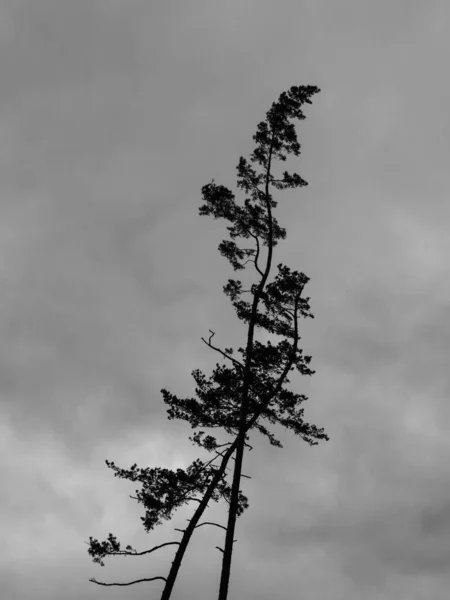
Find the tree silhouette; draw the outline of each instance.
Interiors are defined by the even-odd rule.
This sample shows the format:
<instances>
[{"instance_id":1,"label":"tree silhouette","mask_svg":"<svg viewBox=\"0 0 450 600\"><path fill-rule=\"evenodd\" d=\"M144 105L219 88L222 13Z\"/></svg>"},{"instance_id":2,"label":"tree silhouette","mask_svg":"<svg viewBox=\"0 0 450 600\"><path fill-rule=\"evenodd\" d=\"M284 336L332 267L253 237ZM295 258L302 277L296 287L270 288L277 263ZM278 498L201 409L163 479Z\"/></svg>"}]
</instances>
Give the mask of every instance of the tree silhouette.
<instances>
[{"instance_id":1,"label":"tree silhouette","mask_svg":"<svg viewBox=\"0 0 450 600\"><path fill-rule=\"evenodd\" d=\"M251 302L241 301L242 285L240 281L230 280L224 290L230 298L239 318L248 323L247 345L244 353L245 361L240 398L239 429L219 592L219 600L227 600L236 520L237 516L248 415L252 413L255 399L263 397L267 391L276 389L279 384L289 383L287 373L295 368L303 375L314 373L308 368L310 357L303 356L298 346L298 316L311 317L309 302L310 298L302 298L303 289L309 279L304 275L281 264L277 265L278 272L273 282L267 284L272 265L273 250L278 240L286 238L286 230L280 227L272 212L277 205L270 192L271 186L279 190L306 186L306 182L296 173L283 172L283 179L276 179L270 171L275 160L285 161L289 153L299 157L300 147L292 120L305 118L301 109L319 89L315 86L293 87L287 92L283 92L268 112L265 121L259 123L253 140L258 144L250 158L251 162L263 168L259 173L241 156L238 166L238 187L251 197L245 198L245 208L238 207L231 192L224 187L218 192L207 187L203 189L207 202L202 214L209 214L229 220L233 225L227 228L232 239L252 237L256 245L253 249L239 248L234 241L224 241L218 248L237 271L245 267L242 261L246 256L254 257L252 261L260 278L259 284L253 284L250 292L253 297ZM298 434L311 445L317 444L316 439L329 439L322 430L303 422L303 409L298 408L306 397L280 388L265 405L260 415L273 423L278 423ZM263 345L254 339L255 328L263 329L272 334L292 339L292 345L285 339L273 347L270 341ZM259 267L261 244L268 248L265 269Z\"/></svg>"},{"instance_id":2,"label":"tree silhouette","mask_svg":"<svg viewBox=\"0 0 450 600\"><path fill-rule=\"evenodd\" d=\"M248 507L248 501L240 489L244 449L249 447L249 430L255 429L268 438L271 445L282 448L282 444L260 420L282 425L311 445L329 439L323 430L304 421L302 404L307 398L283 387L289 382L288 373L296 369L302 376L315 373L309 367L311 359L298 346L299 339L298 318L312 318L308 299L301 296L309 277L280 263L273 281L268 283L272 265L273 251L279 239L286 239L286 230L280 227L272 212L277 205L269 191L272 186L279 190L304 186L306 182L297 174L284 171L282 179L275 179L271 169L275 160L285 161L288 154L300 155L300 147L291 119L305 119L300 107L305 103L311 104L310 97L320 90L314 86L294 86L287 92L283 92L267 114L266 121L260 123L253 138L258 145L249 159L263 168L258 174L242 156L238 165L238 186L248 194L243 206L238 205L231 191L213 181L201 188L204 202L198 214L227 219L231 224L227 228L231 239L222 241L218 251L229 260L234 270L244 270L249 262L261 279L248 290L242 290L242 281L229 279L223 290L230 299L238 317L248 325L246 346L237 350L241 358L235 358L233 348L222 349L212 344L213 332L203 342L229 362L230 366L217 364L209 379L198 368L191 373L196 383L196 398L179 398L165 389L161 390L169 418L186 420L196 430L190 441L215 456L208 462L197 459L186 469L138 469L136 464L129 469L120 469L113 462L105 461L116 476L141 483L142 488L134 498L145 506L145 517L140 517L147 532L171 517L176 509L189 502L196 501L198 505L183 534L180 542L172 541L139 553L128 545L124 551L113 533L103 543L91 537L88 552L102 567L105 556L122 555L143 555L169 545L178 546L167 578L160 576L123 583L104 583L90 579L100 585L131 585L135 583L160 579L165 582L161 600L170 598L185 552L195 529L208 523L226 530L224 549L218 548L223 554L219 600L227 599L236 518ZM227 527L213 522L199 522L211 499L215 501L224 500L229 504ZM274 346L269 340L264 344L255 339L256 328L284 338ZM233 440L219 445L216 438L199 428L223 429ZM227 464L236 452L232 486L226 480ZM254 248L239 248L234 240L239 238L252 239ZM242 294L251 294L252 302L241 299ZM267 254L264 267L262 253L267 246ZM212 464L220 458L219 465Z\"/></svg>"}]
</instances>

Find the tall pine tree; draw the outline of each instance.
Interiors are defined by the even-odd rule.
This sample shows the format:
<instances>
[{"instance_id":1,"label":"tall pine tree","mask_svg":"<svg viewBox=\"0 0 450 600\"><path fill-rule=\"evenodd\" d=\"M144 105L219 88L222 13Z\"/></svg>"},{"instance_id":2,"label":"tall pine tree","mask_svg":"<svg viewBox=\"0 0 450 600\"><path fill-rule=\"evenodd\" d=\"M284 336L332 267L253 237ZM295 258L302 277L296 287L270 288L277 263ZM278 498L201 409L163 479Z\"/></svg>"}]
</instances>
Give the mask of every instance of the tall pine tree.
<instances>
[{"instance_id":1,"label":"tall pine tree","mask_svg":"<svg viewBox=\"0 0 450 600\"><path fill-rule=\"evenodd\" d=\"M241 156L238 166L238 186L248 195L243 206L238 205L231 191L213 181L202 188L204 203L200 208L200 214L226 219L231 225L227 227L231 239L223 241L219 246L220 253L227 258L235 270L243 270L249 262L260 279L247 290L242 290L242 281L229 279L223 290L230 299L239 319L247 323L247 338L245 348L238 348L239 360L232 348L219 348L212 343L214 332L203 342L228 362L217 365L208 379L198 368L192 374L196 383L196 398L179 398L165 389L161 390L164 401L168 406L168 419L184 419L196 430L190 441L214 455L208 463L197 458L187 469L138 469L136 464L129 469L121 469L111 462L106 461L116 476L140 483L142 487L134 498L145 506L145 517L141 518L147 532L171 517L176 509L189 502L196 501L198 505L179 542L172 541L139 553L128 545L124 551L113 533L103 543L91 537L88 552L101 566L106 556L121 555L136 556L146 554L168 545L178 546L167 577L158 576L125 583L104 583L90 579L100 585L131 585L135 583L160 579L165 582L161 600L170 598L185 552L195 529L208 523L226 530L222 569L218 600L227 599L236 518L248 507L248 501L240 489L244 449L249 446L249 431L256 428L275 447L283 446L261 421L282 425L311 445L316 445L320 439L329 440L323 430L304 421L302 403L308 398L286 389L289 372L295 369L303 375L311 375L315 372L308 368L312 357L304 355L298 345L299 339L298 321L300 317L312 318L308 299L301 296L309 278L279 263L273 281L269 282L273 260L273 251L279 240L286 238L286 231L279 226L272 212L277 205L269 190L274 187L279 190L304 186L306 182L297 174L285 171L281 179L275 178L271 170L276 160L285 161L287 154L300 155L300 148L292 120L305 118L300 107L319 91L315 86L294 86L274 103L253 138L258 145L249 159L261 168L259 173ZM209 522L198 523L211 500L225 500L229 505L227 526ZM262 329L283 339L274 345L269 341L264 344L255 339L255 329ZM231 441L220 444L214 436L205 433L201 428L222 430L231 436ZM235 454L232 486L225 480L229 459ZM253 248L239 248L235 241L238 237L252 240ZM242 299L243 294L251 294L251 302ZM267 248L265 262L263 256L263 247ZM220 458L219 466L212 463Z\"/></svg>"},{"instance_id":2,"label":"tall pine tree","mask_svg":"<svg viewBox=\"0 0 450 600\"><path fill-rule=\"evenodd\" d=\"M223 188L219 194L206 190L207 205L201 209L203 213L225 218L233 224L228 228L231 238L252 238L257 248L247 249L238 247L234 241L225 241L218 247L236 271L244 268L243 259L250 256L260 279L251 289L252 300L248 302L241 299L242 285L241 281L230 280L224 290L230 298L239 318L248 323L247 344L244 352L245 366L241 381L239 421L239 429L219 592L219 600L227 600L236 520L238 513L240 486L248 417L254 410L252 405L269 392L272 397L260 414L273 423L278 422L311 443L314 438L328 438L323 432L305 425L302 419L303 409L299 407L306 397L284 389L274 393L278 383L276 375L281 372L283 384L289 382L285 365L289 365L289 371L296 369L302 374L313 374L308 367L311 358L303 356L298 346L298 316L311 317L309 299L301 296L308 280L306 276L281 264L277 265L278 272L272 283L267 283L272 267L273 250L278 240L286 237L286 230L281 228L272 213L277 204L271 193L271 187L280 190L308 185L298 174L284 171L282 179L277 179L272 172L273 163L277 160L285 161L289 153L299 157L300 147L292 120L305 118L301 109L303 103L311 103L311 96L320 91L316 86L294 87L282 94L266 115L266 120L259 123L253 140L258 144L249 160L257 166L257 171L241 156L238 166L238 185L247 195L244 209L237 206L230 192ZM291 345L284 339L274 347L269 340L264 346L254 339L255 327L294 341ZM261 269L259 262L261 245L268 248L265 266Z\"/></svg>"}]
</instances>

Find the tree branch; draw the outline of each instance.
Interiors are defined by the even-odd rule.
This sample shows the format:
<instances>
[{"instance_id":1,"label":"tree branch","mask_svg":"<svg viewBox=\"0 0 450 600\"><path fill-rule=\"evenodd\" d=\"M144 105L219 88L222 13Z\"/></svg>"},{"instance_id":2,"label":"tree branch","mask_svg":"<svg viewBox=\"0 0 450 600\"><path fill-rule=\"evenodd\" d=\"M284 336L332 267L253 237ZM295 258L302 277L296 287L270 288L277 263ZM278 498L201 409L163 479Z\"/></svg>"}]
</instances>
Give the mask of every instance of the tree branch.
<instances>
[{"instance_id":1,"label":"tree branch","mask_svg":"<svg viewBox=\"0 0 450 600\"><path fill-rule=\"evenodd\" d=\"M212 522L203 522L203 523L196 525L196 528L200 527L200 526L208 524L216 526L225 530L226 532L227 528L226 527L216 523Z\"/></svg>"},{"instance_id":2,"label":"tree branch","mask_svg":"<svg viewBox=\"0 0 450 600\"><path fill-rule=\"evenodd\" d=\"M253 234L249 229L248 232L255 240L257 245L257 249L256 254L254 261L255 267L257 271L261 276L262 277L263 276L263 272L261 270L258 265L258 260L260 252L260 248L258 235Z\"/></svg>"},{"instance_id":3,"label":"tree branch","mask_svg":"<svg viewBox=\"0 0 450 600\"><path fill-rule=\"evenodd\" d=\"M133 550L132 551L124 550L109 552L106 555L108 556L121 555L140 556L151 553L156 550L169 545L179 545L180 542L173 541L175 542L167 542L156 546L148 550L140 552ZM85 542L87 545L91 545L89 543Z\"/></svg>"},{"instance_id":4,"label":"tree branch","mask_svg":"<svg viewBox=\"0 0 450 600\"><path fill-rule=\"evenodd\" d=\"M291 349L291 354L287 362L283 371L280 376L274 389L268 396L259 403L259 407L265 406L267 411L270 402L279 392L288 373L291 368L296 356L299 338L298 331L298 316L299 302L303 289L303 287L295 299L294 312L294 340ZM279 423L279 420L272 410L272 417ZM257 419L254 419L255 413L250 421L256 422Z\"/></svg>"},{"instance_id":5,"label":"tree branch","mask_svg":"<svg viewBox=\"0 0 450 600\"><path fill-rule=\"evenodd\" d=\"M204 468L206 468L208 466L221 455L223 459L223 452L216 452L216 456L215 456L207 463L206 463Z\"/></svg>"},{"instance_id":6,"label":"tree branch","mask_svg":"<svg viewBox=\"0 0 450 600\"><path fill-rule=\"evenodd\" d=\"M212 337L215 335L215 332L212 332L212 330L209 330L211 334L207 343L203 337L200 339L207 345L211 348L220 353L226 358L230 360L235 364L239 366L242 370L244 369L244 365L239 361L226 353L220 349L212 345L211 342Z\"/></svg>"},{"instance_id":7,"label":"tree branch","mask_svg":"<svg viewBox=\"0 0 450 600\"><path fill-rule=\"evenodd\" d=\"M107 586L127 586L142 582L147 582L156 580L161 579L159 580L167 581L165 577L159 576L158 576L151 578L147 578L136 580L131 582L123 583L108 583L100 582L93 578L89 579L89 581L98 584L96 585Z\"/></svg>"},{"instance_id":8,"label":"tree branch","mask_svg":"<svg viewBox=\"0 0 450 600\"><path fill-rule=\"evenodd\" d=\"M216 548L223 553L224 553L224 550L221 548L217 546L214 548ZM232 541L234 542L232 543L239 541L236 539Z\"/></svg>"}]
</instances>

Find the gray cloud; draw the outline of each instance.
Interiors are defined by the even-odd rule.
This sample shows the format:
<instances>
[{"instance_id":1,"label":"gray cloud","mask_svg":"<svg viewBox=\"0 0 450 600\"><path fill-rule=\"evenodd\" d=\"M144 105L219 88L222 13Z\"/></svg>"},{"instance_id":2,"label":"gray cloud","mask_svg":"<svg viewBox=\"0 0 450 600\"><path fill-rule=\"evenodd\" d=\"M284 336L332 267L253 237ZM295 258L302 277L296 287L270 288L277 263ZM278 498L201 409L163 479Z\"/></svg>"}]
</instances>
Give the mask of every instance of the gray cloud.
<instances>
[{"instance_id":1,"label":"gray cloud","mask_svg":"<svg viewBox=\"0 0 450 600\"><path fill-rule=\"evenodd\" d=\"M251 136L273 101L290 85L312 84L323 88L298 130L303 157L290 163L310 184L304 191L279 195L278 217L289 236L277 249L277 260L311 276L308 292L316 318L303 325L303 343L318 372L307 381L292 377L292 385L309 395L305 418L326 428L332 440L314 449L280 432L285 449L277 450L256 438L245 464L250 510L239 521L232 584L233 596L265 598L447 598L448 583L449 414L446 351L448 344L448 111L450 90L447 73L449 7L446 2L302 2L245 2L169 2L159 5L138 0L6 0L0 1L0 190L0 333L0 428L1 456L0 525L4 538L0 590L3 598L99 598L103 591L87 581L89 577L124 580L143 573L166 573L170 553L134 564L114 562L101 570L90 562L83 542L91 535L103 539L110 531L141 549L168 540L190 515L188 508L150 537L143 535L139 509L127 495L135 491L104 467L105 457L119 464L182 466L196 457L186 424L167 421L160 388L187 396L193 394L192 368L208 371L217 360L199 339L213 329L221 346L243 344L243 331L221 289L232 273L215 249L226 234L223 224L198 217L201 186L213 179L235 190L235 164L252 150ZM222 538L218 532L201 528L189 551L174 598L209 598L217 588ZM156 584L132 589L137 599L159 591ZM225 520L225 507L213 507L212 518ZM108 588L109 597L121 597L121 589Z\"/></svg>"}]
</instances>

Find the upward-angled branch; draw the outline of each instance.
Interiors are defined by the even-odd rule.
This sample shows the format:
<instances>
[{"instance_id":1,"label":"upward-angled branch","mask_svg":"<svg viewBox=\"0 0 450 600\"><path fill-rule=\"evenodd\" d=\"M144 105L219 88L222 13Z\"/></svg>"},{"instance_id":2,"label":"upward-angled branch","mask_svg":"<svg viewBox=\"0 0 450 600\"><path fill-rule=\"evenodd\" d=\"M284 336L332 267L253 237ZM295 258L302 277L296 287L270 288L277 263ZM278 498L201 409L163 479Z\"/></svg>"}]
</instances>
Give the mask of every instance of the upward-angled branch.
<instances>
[{"instance_id":1,"label":"upward-angled branch","mask_svg":"<svg viewBox=\"0 0 450 600\"><path fill-rule=\"evenodd\" d=\"M221 354L226 358L231 361L237 366L243 370L244 369L244 365L239 361L231 356L226 352L222 351L221 349L216 347L211 344L211 340L212 338L215 334L216 333L211 330L209 330L211 334L208 341L206 341L202 336L201 340L208 346Z\"/></svg>"}]
</instances>

